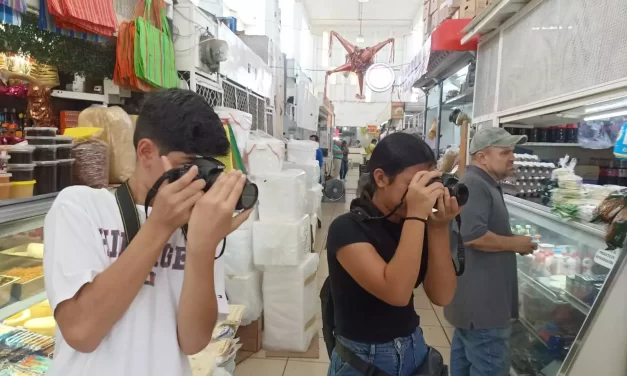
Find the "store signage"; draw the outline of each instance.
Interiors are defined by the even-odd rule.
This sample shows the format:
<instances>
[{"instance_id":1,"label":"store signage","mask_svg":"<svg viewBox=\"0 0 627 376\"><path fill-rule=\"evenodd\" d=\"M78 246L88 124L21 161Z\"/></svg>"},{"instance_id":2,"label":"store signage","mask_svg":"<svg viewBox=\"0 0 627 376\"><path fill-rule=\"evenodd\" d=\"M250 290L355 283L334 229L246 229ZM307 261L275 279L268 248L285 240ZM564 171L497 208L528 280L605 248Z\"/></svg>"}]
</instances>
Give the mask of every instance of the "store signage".
<instances>
[{"instance_id":1,"label":"store signage","mask_svg":"<svg viewBox=\"0 0 627 376\"><path fill-rule=\"evenodd\" d=\"M618 254L620 250L616 249L617 250L600 250L595 254L594 261L595 263L607 268L612 269L616 262L618 258Z\"/></svg>"},{"instance_id":2,"label":"store signage","mask_svg":"<svg viewBox=\"0 0 627 376\"><path fill-rule=\"evenodd\" d=\"M376 125L368 125L367 128L367 132L369 133L373 133L377 132L378 128L378 126Z\"/></svg>"},{"instance_id":3,"label":"store signage","mask_svg":"<svg viewBox=\"0 0 627 376\"><path fill-rule=\"evenodd\" d=\"M391 118L394 119L404 119L404 102L392 102L391 105Z\"/></svg>"}]
</instances>

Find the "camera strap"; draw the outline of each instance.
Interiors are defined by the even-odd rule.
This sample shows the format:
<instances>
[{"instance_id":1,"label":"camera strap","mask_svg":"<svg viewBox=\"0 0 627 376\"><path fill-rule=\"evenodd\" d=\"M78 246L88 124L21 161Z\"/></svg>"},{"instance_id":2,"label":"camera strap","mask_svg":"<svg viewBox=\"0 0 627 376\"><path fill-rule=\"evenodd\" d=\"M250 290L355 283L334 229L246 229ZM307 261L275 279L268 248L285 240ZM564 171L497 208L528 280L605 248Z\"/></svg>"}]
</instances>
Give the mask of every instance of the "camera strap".
<instances>
[{"instance_id":1,"label":"camera strap","mask_svg":"<svg viewBox=\"0 0 627 376\"><path fill-rule=\"evenodd\" d=\"M124 236L127 247L137 234L141 226L135 202L134 202L127 179L121 186L116 189L115 195L119 210L121 215L124 228Z\"/></svg>"}]
</instances>

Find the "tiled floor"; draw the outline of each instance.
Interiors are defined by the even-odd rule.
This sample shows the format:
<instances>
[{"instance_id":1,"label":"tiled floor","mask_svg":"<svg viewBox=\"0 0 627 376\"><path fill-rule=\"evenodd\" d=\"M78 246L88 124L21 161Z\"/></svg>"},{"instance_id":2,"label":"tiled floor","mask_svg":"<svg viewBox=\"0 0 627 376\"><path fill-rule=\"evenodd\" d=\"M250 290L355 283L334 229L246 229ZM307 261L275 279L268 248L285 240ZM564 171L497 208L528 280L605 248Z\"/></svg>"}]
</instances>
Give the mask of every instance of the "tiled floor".
<instances>
[{"instance_id":1,"label":"tiled floor","mask_svg":"<svg viewBox=\"0 0 627 376\"><path fill-rule=\"evenodd\" d=\"M265 357L265 352L262 350L240 364L236 368L234 376L322 376L327 375L329 361L321 332L319 332L319 342L320 354L318 359L301 359L297 358L275 359L269 359ZM416 310L421 318L421 324L427 344L436 348L442 353L446 364L449 364L450 348L450 343L454 329L446 321L443 314L442 308L432 305L421 287L416 289L414 302ZM346 185L347 191L347 198L346 203L322 203L322 228L317 233L315 245L316 251L321 254L321 260L318 270L318 287L320 288L324 280L328 275L328 269L326 255L326 238L329 226L333 219L347 211L349 207L350 201L354 197L357 184L358 172L355 168L349 174ZM320 318L317 326L322 327Z\"/></svg>"}]
</instances>

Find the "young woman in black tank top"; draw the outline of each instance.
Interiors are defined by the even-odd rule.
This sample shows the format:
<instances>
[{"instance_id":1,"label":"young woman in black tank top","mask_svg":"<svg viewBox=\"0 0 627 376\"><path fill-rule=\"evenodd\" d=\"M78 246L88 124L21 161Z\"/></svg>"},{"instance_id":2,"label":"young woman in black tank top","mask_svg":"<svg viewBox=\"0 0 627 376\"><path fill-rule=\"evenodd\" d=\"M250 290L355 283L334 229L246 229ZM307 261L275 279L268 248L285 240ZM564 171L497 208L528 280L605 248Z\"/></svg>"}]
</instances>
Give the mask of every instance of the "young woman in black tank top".
<instances>
[{"instance_id":1,"label":"young woman in black tank top","mask_svg":"<svg viewBox=\"0 0 627 376\"><path fill-rule=\"evenodd\" d=\"M330 226L327 244L330 286L334 309L336 341L363 360L374 365L389 375L412 376L425 359L427 349L413 304L413 290L423 282L426 294L433 303L440 306L447 305L453 297L456 286L456 274L451 260L448 225L460 211L456 201L440 183L428 184L432 179L441 175L433 170L436 163L434 154L427 144L413 135L398 133L385 137L377 146L368 164L370 179L361 196L351 203L351 212L337 218ZM328 376L351 376L361 374L344 361L334 349L331 358ZM433 214L434 204L438 210Z\"/></svg>"}]
</instances>

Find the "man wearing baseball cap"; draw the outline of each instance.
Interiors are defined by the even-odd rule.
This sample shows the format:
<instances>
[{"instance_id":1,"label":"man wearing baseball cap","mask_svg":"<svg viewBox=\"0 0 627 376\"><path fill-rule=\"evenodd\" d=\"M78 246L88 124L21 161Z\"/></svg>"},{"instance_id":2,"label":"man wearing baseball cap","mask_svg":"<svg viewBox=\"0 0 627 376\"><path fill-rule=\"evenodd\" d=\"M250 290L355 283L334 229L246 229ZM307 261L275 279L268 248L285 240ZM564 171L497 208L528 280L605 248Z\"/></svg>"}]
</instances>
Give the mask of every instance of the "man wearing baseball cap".
<instances>
[{"instance_id":1,"label":"man wearing baseball cap","mask_svg":"<svg viewBox=\"0 0 627 376\"><path fill-rule=\"evenodd\" d=\"M458 277L457 288L453 301L444 310L447 321L456 328L451 345L451 376L507 376L510 370L509 351L509 338L511 334L511 321L518 318L518 298L516 256L531 253L537 248L530 237L513 235L510 228L509 215L499 183L514 171L514 146L527 142L526 136L514 136L500 128L487 128L477 132L471 141L469 149L472 160L461 180L468 188L471 197L461 214L462 218L461 234L466 248L466 266L464 274Z\"/></svg>"}]
</instances>

